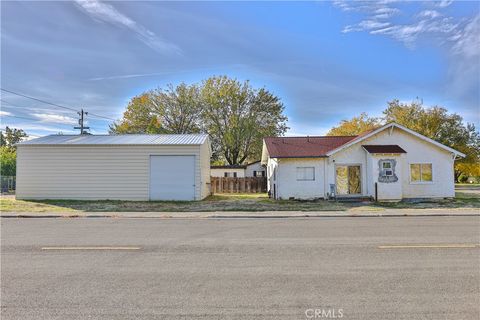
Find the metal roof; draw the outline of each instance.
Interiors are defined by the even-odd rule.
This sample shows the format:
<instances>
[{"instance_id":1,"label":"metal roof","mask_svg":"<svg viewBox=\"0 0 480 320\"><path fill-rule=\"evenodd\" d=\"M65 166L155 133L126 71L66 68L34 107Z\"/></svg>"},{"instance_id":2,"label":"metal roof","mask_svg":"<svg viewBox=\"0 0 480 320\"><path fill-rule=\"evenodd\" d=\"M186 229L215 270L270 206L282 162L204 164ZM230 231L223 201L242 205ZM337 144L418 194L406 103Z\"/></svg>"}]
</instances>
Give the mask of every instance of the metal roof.
<instances>
[{"instance_id":1,"label":"metal roof","mask_svg":"<svg viewBox=\"0 0 480 320\"><path fill-rule=\"evenodd\" d=\"M204 143L209 135L205 134L127 134L125 135L51 135L30 140L18 143L17 145L200 145Z\"/></svg>"}]
</instances>

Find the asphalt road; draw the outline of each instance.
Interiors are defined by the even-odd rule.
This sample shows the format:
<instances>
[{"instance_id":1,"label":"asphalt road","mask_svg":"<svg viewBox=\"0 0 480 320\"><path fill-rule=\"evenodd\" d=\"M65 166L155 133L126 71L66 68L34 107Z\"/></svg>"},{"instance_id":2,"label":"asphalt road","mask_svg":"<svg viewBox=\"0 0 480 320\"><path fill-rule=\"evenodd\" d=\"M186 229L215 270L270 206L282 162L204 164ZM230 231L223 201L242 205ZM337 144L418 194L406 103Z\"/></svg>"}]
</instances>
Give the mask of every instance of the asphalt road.
<instances>
[{"instance_id":1,"label":"asphalt road","mask_svg":"<svg viewBox=\"0 0 480 320\"><path fill-rule=\"evenodd\" d=\"M1 319L281 319L480 319L480 217L398 217L390 218L247 219L27 219L1 219Z\"/></svg>"}]
</instances>

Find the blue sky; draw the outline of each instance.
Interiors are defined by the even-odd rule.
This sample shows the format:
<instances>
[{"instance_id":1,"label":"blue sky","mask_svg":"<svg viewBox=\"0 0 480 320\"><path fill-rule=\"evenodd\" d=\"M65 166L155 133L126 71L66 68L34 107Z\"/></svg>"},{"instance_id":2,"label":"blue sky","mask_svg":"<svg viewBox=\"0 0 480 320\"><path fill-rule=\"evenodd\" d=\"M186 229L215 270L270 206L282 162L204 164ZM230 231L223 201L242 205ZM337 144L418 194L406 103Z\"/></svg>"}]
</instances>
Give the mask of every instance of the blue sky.
<instances>
[{"instance_id":1,"label":"blue sky","mask_svg":"<svg viewBox=\"0 0 480 320\"><path fill-rule=\"evenodd\" d=\"M290 126L289 135L320 135L341 120L365 112L379 116L389 100L411 101L419 97L428 105L440 105L462 115L466 121L480 123L480 3L475 1L399 2L395 1L361 2L334 1L330 2L132 2L125 1L105 2L89 1L22 2L13 1L1 2L1 87L75 109L83 108L95 114L118 120L130 98L146 90L171 83L196 82L214 75L227 75L242 80L249 79L254 86L265 87L280 97L285 104ZM58 132L72 133L77 115L73 112L2 92L1 105L2 125L23 128L34 137ZM95 117L87 117L93 133L106 133L111 121Z\"/></svg>"}]
</instances>

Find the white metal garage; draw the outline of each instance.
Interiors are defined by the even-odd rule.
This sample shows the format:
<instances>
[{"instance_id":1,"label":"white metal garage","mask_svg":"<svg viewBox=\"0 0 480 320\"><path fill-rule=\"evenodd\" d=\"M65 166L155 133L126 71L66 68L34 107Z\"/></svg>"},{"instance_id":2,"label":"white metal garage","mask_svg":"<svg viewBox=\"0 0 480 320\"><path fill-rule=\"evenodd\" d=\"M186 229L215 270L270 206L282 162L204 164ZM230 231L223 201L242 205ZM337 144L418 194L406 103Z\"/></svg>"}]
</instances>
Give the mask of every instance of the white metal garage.
<instances>
[{"instance_id":1,"label":"white metal garage","mask_svg":"<svg viewBox=\"0 0 480 320\"><path fill-rule=\"evenodd\" d=\"M199 200L205 198L210 193L210 161L211 151L208 136L201 134L190 135L54 135L23 142L17 145L17 184L16 199L93 199L146 200Z\"/></svg>"}]
</instances>

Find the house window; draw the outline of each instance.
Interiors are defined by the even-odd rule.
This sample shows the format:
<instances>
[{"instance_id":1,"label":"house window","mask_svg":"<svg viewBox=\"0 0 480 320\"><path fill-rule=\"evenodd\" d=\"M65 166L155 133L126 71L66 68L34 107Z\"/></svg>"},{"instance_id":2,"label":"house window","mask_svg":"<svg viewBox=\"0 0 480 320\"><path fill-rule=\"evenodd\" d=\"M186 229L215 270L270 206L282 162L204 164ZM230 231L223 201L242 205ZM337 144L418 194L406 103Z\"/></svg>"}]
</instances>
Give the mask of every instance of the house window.
<instances>
[{"instance_id":1,"label":"house window","mask_svg":"<svg viewBox=\"0 0 480 320\"><path fill-rule=\"evenodd\" d=\"M313 167L297 167L297 181L311 181L315 180L315 168Z\"/></svg>"},{"instance_id":2,"label":"house window","mask_svg":"<svg viewBox=\"0 0 480 320\"><path fill-rule=\"evenodd\" d=\"M381 162L381 167L382 169L381 176L385 177L389 177L393 176L393 166L391 161L389 160L385 160Z\"/></svg>"},{"instance_id":3,"label":"house window","mask_svg":"<svg viewBox=\"0 0 480 320\"><path fill-rule=\"evenodd\" d=\"M236 178L237 176L237 172L233 172L233 177Z\"/></svg>"},{"instance_id":4,"label":"house window","mask_svg":"<svg viewBox=\"0 0 480 320\"><path fill-rule=\"evenodd\" d=\"M253 176L256 177L265 177L265 171L253 171Z\"/></svg>"},{"instance_id":5,"label":"house window","mask_svg":"<svg viewBox=\"0 0 480 320\"><path fill-rule=\"evenodd\" d=\"M224 172L224 177L228 177L228 172Z\"/></svg>"},{"instance_id":6,"label":"house window","mask_svg":"<svg viewBox=\"0 0 480 320\"><path fill-rule=\"evenodd\" d=\"M432 168L432 164L430 163L417 163L415 164L410 164L410 178L411 182L431 182L433 181Z\"/></svg>"}]
</instances>

